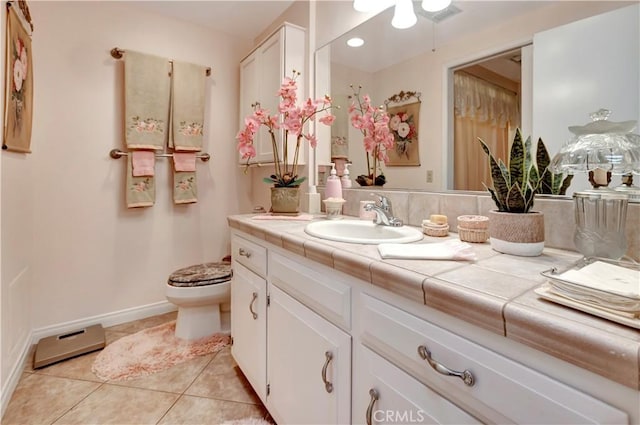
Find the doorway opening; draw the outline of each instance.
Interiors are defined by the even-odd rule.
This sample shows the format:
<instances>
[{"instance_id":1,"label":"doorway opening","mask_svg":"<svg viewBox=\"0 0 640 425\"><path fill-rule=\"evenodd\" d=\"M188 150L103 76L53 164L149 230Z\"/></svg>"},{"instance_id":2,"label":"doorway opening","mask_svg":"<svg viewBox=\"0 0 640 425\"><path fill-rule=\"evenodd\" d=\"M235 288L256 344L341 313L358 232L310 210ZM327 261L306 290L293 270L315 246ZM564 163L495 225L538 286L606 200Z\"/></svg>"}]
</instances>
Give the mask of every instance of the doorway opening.
<instances>
[{"instance_id":1,"label":"doorway opening","mask_svg":"<svg viewBox=\"0 0 640 425\"><path fill-rule=\"evenodd\" d=\"M506 160L516 129L522 129L530 123L531 81L529 70L531 66L530 55L530 45L510 49L455 66L450 67L447 72L450 91L448 98L448 169L448 189L472 191L485 191L484 184L490 185L491 177L488 161L478 141L479 137L489 146L494 157Z\"/></svg>"}]
</instances>

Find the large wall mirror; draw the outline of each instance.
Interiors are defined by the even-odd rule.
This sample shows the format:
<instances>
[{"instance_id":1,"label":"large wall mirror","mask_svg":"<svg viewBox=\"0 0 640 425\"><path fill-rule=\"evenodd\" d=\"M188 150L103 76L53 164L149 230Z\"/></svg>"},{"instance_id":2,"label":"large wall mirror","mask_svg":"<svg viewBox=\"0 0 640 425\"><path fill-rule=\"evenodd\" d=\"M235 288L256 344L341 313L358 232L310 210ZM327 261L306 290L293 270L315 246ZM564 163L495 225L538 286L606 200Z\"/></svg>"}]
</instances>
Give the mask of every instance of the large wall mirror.
<instances>
[{"instance_id":1,"label":"large wall mirror","mask_svg":"<svg viewBox=\"0 0 640 425\"><path fill-rule=\"evenodd\" d=\"M366 172L366 157L362 143L362 135L350 125L348 114L349 96L362 85L361 94L369 94L374 104L383 105L391 96L403 92L420 93L419 126L418 130L419 158L411 165L383 166L387 189L432 190L483 190L482 182L490 183L485 167L486 161L467 122L477 118L484 127L478 135L494 146L499 157L505 156L516 127L521 128L525 136L542 137L552 156L571 137L567 126L585 124L589 119L588 114L604 106L614 110L613 121L636 120L640 118L638 94L640 90L638 33L639 9L637 2L588 2L536 1L513 2L454 1L451 7L434 15L422 11L419 1L413 4L419 21L411 29L399 30L392 27L393 8L387 9L316 51L317 89L330 94L341 107L330 135L334 154L349 158L352 177ZM615 31L603 30L605 41L594 44L592 40L575 40L586 35L580 24L565 43L556 38L567 34L566 29L550 35L546 33L580 20L602 28L601 22L588 20L630 6L634 8L618 14L631 17L613 23ZM637 94L633 97L615 94L628 100L611 100L605 92L612 92L601 79L603 74L591 75L583 74L586 62L620 64L626 71L614 77L616 85ZM552 80L557 67L570 67L572 62L579 67L573 82ZM620 56L615 59L599 48L604 42L618 46L626 43ZM603 92L591 102L574 94L585 90ZM347 41L355 37L365 40L361 47L349 47ZM535 50L538 37L545 50L543 55ZM317 163L326 164L331 161L328 154ZM559 66L556 54L565 57Z\"/></svg>"}]
</instances>

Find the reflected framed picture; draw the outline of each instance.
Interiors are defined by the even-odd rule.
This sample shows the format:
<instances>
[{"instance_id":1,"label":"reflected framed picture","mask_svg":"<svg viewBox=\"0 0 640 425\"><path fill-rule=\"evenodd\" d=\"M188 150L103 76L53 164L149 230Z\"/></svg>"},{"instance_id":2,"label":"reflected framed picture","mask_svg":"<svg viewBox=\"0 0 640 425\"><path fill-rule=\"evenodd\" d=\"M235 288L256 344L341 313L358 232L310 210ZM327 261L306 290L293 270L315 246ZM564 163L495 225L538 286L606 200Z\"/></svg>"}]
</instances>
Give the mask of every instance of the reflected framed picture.
<instances>
[{"instance_id":1,"label":"reflected framed picture","mask_svg":"<svg viewBox=\"0 0 640 425\"><path fill-rule=\"evenodd\" d=\"M7 3L6 48L5 92L4 115L3 149L26 153L30 153L33 107L33 77L31 39L29 29L31 29L30 16L22 10L28 10L25 2L18 3ZM20 6L20 11L16 10L16 6Z\"/></svg>"},{"instance_id":2,"label":"reflected framed picture","mask_svg":"<svg viewBox=\"0 0 640 425\"><path fill-rule=\"evenodd\" d=\"M390 119L389 125L391 132L394 136L394 148L387 151L389 159L386 166L420 166L419 143L419 115L421 102L420 99L420 93L414 92L406 92L402 91L398 94L394 95L385 101L386 109Z\"/></svg>"}]
</instances>

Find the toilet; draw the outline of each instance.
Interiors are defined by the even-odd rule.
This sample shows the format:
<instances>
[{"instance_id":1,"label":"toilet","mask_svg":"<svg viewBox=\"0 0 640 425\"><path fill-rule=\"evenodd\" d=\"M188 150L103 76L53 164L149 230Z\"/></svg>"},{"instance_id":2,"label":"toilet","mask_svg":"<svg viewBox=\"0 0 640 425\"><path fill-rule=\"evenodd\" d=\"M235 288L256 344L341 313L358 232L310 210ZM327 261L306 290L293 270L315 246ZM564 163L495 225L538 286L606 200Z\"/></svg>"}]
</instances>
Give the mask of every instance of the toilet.
<instances>
[{"instance_id":1,"label":"toilet","mask_svg":"<svg viewBox=\"0 0 640 425\"><path fill-rule=\"evenodd\" d=\"M178 307L175 336L182 339L189 340L197 339L209 336L219 332L224 332L221 317L221 304L230 302L230 283L232 275L231 263L227 262L211 262L207 263L194 265L177 270L170 275L166 285L166 299Z\"/></svg>"}]
</instances>

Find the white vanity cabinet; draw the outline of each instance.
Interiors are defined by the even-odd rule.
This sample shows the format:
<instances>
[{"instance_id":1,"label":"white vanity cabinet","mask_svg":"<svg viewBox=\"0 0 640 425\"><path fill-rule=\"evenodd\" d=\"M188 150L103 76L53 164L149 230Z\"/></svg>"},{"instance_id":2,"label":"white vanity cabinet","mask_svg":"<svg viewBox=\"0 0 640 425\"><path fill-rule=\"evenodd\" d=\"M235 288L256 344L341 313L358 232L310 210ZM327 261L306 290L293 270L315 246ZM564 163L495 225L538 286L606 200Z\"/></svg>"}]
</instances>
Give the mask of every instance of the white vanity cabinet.
<instances>
[{"instance_id":1,"label":"white vanity cabinet","mask_svg":"<svg viewBox=\"0 0 640 425\"><path fill-rule=\"evenodd\" d=\"M266 249L243 238L234 237L232 241L233 262L232 266L233 272L231 287L231 332L233 339L231 350L233 356L259 397L264 401L266 397L266 329L267 285L265 277L266 273Z\"/></svg>"},{"instance_id":2,"label":"white vanity cabinet","mask_svg":"<svg viewBox=\"0 0 640 425\"><path fill-rule=\"evenodd\" d=\"M562 374L554 376L536 371L540 356L521 349L518 343L490 334L479 338L477 328L459 321L449 327L451 317L363 281L234 229L232 235L234 278L232 285L232 318L233 356L276 421L281 424L339 424L448 423L454 424L487 423L583 424L590 423L629 424L629 413L608 403L616 403L591 384L588 391L605 399L607 403L581 389L564 383ZM267 306L258 303L265 295L259 288L266 289ZM587 371L581 381L587 383ZM562 362L552 367L562 369Z\"/></svg>"},{"instance_id":3,"label":"white vanity cabinet","mask_svg":"<svg viewBox=\"0 0 640 425\"><path fill-rule=\"evenodd\" d=\"M347 328L350 322L350 287L340 281L318 284L323 279L320 274L275 252L269 251L245 237L232 235L233 278L231 292L233 356L254 389L276 421L283 424L343 424L351 422L351 336L331 321ZM313 301L315 311L301 303L300 299Z\"/></svg>"},{"instance_id":4,"label":"white vanity cabinet","mask_svg":"<svg viewBox=\"0 0 640 425\"><path fill-rule=\"evenodd\" d=\"M483 422L501 423L572 424L597 423L628 423L628 417L626 413L521 364L377 298L361 292L360 315L363 325L360 339L362 344L386 358L446 398ZM435 406L433 413L445 413L442 406ZM443 424L451 421L450 417L445 415ZM424 416L431 415L431 410L425 409ZM451 413L451 407L447 406L446 414ZM455 418L454 423L463 419ZM361 372L356 367L355 374Z\"/></svg>"},{"instance_id":5,"label":"white vanity cabinet","mask_svg":"<svg viewBox=\"0 0 640 425\"><path fill-rule=\"evenodd\" d=\"M402 370L364 346L359 344L354 353L354 368L353 403L352 424L361 424L436 423L461 424L471 424L482 423Z\"/></svg>"},{"instance_id":6,"label":"white vanity cabinet","mask_svg":"<svg viewBox=\"0 0 640 425\"><path fill-rule=\"evenodd\" d=\"M270 286L270 304L268 312L268 323L267 376L270 391L267 400L267 407L277 423L290 424L340 424L349 423L350 413L351 337L316 314L275 286Z\"/></svg>"},{"instance_id":7,"label":"white vanity cabinet","mask_svg":"<svg viewBox=\"0 0 640 425\"><path fill-rule=\"evenodd\" d=\"M245 127L244 118L253 113L253 104L258 103L272 114L277 114L280 99L277 93L285 77L291 77L294 71L303 72L305 68L305 32L302 28L289 24L285 24L257 47L240 63L240 128ZM263 125L253 141L257 156L251 159L250 163L273 163L273 149L270 135ZM298 92L298 99L301 100L305 92L304 87L305 76L301 75L297 78ZM278 143L280 158L282 159L283 132L278 130L276 139ZM293 158L293 150L295 146L295 140L287 144L291 149L288 158ZM300 154L300 164L304 164L304 155ZM241 164L246 164L246 160L240 159Z\"/></svg>"}]
</instances>

